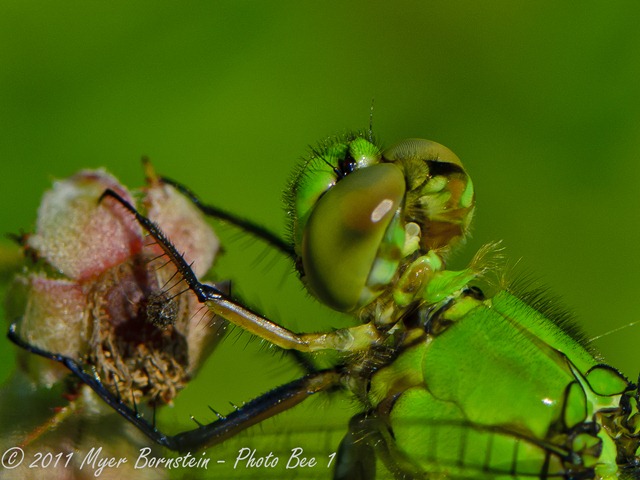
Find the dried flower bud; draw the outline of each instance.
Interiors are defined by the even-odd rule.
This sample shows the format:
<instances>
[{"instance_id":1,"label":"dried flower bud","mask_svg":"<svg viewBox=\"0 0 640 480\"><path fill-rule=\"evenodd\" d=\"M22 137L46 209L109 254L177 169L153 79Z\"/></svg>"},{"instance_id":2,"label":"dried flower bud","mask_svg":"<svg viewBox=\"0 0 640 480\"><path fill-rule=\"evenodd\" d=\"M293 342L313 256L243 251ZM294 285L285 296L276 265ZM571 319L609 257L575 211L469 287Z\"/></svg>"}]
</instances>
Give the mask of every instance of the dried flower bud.
<instances>
[{"instance_id":1,"label":"dried flower bud","mask_svg":"<svg viewBox=\"0 0 640 480\"><path fill-rule=\"evenodd\" d=\"M134 398L136 402L170 403L180 389L184 387L224 332L225 322L218 318L211 318L177 273L158 246L149 241L129 211L111 198L99 199L106 188L113 189L133 205L133 196L110 175L103 171L83 171L66 180L56 182L52 190L46 193L39 210L36 231L26 239L25 251L32 262L15 281L9 311L10 318L19 318L17 334L29 343L51 352L62 354L94 369L104 385L128 399ZM162 229L200 276L209 271L218 249L218 240L193 204L174 189L150 175L149 183L142 193L140 207ZM52 362L47 362L25 352L22 364L39 384L50 385L59 380L64 371Z\"/></svg>"}]
</instances>

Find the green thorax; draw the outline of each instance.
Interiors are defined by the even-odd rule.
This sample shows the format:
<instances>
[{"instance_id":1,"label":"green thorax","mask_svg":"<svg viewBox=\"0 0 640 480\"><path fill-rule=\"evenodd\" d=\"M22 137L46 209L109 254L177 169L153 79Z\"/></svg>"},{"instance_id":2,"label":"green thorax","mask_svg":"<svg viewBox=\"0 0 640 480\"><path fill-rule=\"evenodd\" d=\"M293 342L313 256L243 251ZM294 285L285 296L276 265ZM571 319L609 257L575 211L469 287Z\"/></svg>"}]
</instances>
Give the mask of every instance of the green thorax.
<instances>
[{"instance_id":1,"label":"green thorax","mask_svg":"<svg viewBox=\"0 0 640 480\"><path fill-rule=\"evenodd\" d=\"M639 446L636 389L617 370L599 363L595 356L554 322L511 293L502 291L490 299L482 299L477 290L464 289L437 305L425 326L426 333L419 342L413 341L396 360L373 377L370 400L389 421L395 440L391 453L394 463L407 471L441 472L455 478L481 476L483 472L497 477L566 475L569 471L599 478L618 478L618 463L632 466Z\"/></svg>"}]
</instances>

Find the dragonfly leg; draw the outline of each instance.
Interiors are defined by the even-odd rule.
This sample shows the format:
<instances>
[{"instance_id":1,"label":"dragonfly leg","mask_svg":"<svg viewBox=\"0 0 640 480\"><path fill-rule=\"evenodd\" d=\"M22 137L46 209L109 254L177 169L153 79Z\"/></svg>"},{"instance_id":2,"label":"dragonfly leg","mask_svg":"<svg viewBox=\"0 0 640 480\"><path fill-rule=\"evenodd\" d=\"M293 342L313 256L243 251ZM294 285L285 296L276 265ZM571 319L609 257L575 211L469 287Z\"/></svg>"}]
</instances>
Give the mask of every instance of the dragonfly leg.
<instances>
[{"instance_id":1,"label":"dragonfly leg","mask_svg":"<svg viewBox=\"0 0 640 480\"><path fill-rule=\"evenodd\" d=\"M323 333L309 333L297 334L263 317L229 298L226 294L215 287L200 282L191 267L157 225L149 219L141 214L128 202L113 190L107 189L100 198L100 202L107 197L114 199L129 211L137 221L157 242L200 301L206 305L213 313L258 336L281 348L309 352L328 349L340 351L355 351L367 349L381 342L383 338L375 326L370 323Z\"/></svg>"},{"instance_id":2,"label":"dragonfly leg","mask_svg":"<svg viewBox=\"0 0 640 480\"><path fill-rule=\"evenodd\" d=\"M272 247L278 250L295 262L296 256L293 247L279 236L264 227L249 220L238 216L216 206L203 203L199 196L185 185L167 177L160 177L159 180L166 184L170 185L181 193L188 199L205 215L225 221L254 236L262 240ZM296 350L288 350L295 361L301 366L305 373L311 373L317 370L311 361L302 353Z\"/></svg>"},{"instance_id":3,"label":"dragonfly leg","mask_svg":"<svg viewBox=\"0 0 640 480\"><path fill-rule=\"evenodd\" d=\"M412 479L424 478L424 474L413 464L398 456L392 431L387 422L382 419L379 412L370 411L354 415L349 422L349 428L339 447L334 476L334 480L360 479L364 480L376 478L376 459L380 459L385 466L395 478Z\"/></svg>"},{"instance_id":4,"label":"dragonfly leg","mask_svg":"<svg viewBox=\"0 0 640 480\"><path fill-rule=\"evenodd\" d=\"M341 442L339 447L334 475L334 480L347 480L358 479L362 480L375 478L376 460L373 444L368 434L368 428L365 426L366 422L366 414L357 414L349 421L349 430Z\"/></svg>"},{"instance_id":5,"label":"dragonfly leg","mask_svg":"<svg viewBox=\"0 0 640 480\"><path fill-rule=\"evenodd\" d=\"M171 436L164 434L146 420L136 409L129 406L119 397L108 390L95 373L90 373L74 359L43 350L24 341L15 331L15 324L11 324L7 337L18 346L30 352L61 363L104 400L108 405L155 442L172 450L183 452L206 448L220 443L247 428L295 406L316 393L339 387L342 374L338 368L329 369L312 373L274 389L250 401L226 416L219 416L218 420L198 427L198 428Z\"/></svg>"},{"instance_id":6,"label":"dragonfly leg","mask_svg":"<svg viewBox=\"0 0 640 480\"><path fill-rule=\"evenodd\" d=\"M184 451L212 446L232 437L241 431L260 422L297 405L314 394L335 388L339 386L342 375L337 369L329 369L310 374L276 388L250 401L227 416L216 421L193 430L178 434L172 438L177 450Z\"/></svg>"},{"instance_id":7,"label":"dragonfly leg","mask_svg":"<svg viewBox=\"0 0 640 480\"><path fill-rule=\"evenodd\" d=\"M295 253L292 246L277 235L262 226L212 205L204 204L196 194L187 187L180 183L165 177L161 177L162 182L172 186L186 197L202 212L206 215L225 221L240 228L261 239L293 260L295 260Z\"/></svg>"}]
</instances>

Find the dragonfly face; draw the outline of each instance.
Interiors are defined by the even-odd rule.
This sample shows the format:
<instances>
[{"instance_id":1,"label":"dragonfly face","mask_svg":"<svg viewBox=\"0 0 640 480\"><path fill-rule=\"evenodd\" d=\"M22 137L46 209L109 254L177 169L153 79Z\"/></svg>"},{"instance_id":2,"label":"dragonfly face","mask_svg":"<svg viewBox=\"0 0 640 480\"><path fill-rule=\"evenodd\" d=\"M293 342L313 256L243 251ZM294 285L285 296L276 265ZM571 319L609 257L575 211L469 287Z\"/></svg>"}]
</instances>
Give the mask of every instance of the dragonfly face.
<instances>
[{"instance_id":1,"label":"dragonfly face","mask_svg":"<svg viewBox=\"0 0 640 480\"><path fill-rule=\"evenodd\" d=\"M406 140L384 151L362 137L346 137L321 146L293 177L289 202L291 224L300 274L310 291L324 303L340 311L353 311L369 305L384 292L392 289L404 264L428 252L438 250L438 255L443 256L449 248L465 235L472 217L474 202L473 186L460 161L449 149L434 142L415 139Z\"/></svg>"},{"instance_id":2,"label":"dragonfly face","mask_svg":"<svg viewBox=\"0 0 640 480\"><path fill-rule=\"evenodd\" d=\"M160 433L72 358L27 343L12 329L11 338L32 352L60 361L149 437L168 448L184 451L213 446L254 424L295 406L314 394L342 388L358 402L361 411L351 421L336 458L334 479L371 478L384 467L394 478L637 478L639 474L640 419L637 388L613 368L602 364L547 301L516 287L506 287L488 299L474 283L494 267L490 258L496 246L484 247L465 271L446 270L446 254L466 235L474 210L474 188L459 159L446 147L426 140L410 139L384 150L363 135L355 134L325 141L293 176L290 192L291 246L254 224L204 204L183 186L167 180L204 212L235 224L289 255L307 288L322 302L335 309L351 313L362 321L355 327L320 333L295 333L245 307L214 286L204 284L165 234L113 189L106 189L101 202L122 204L156 242L199 301L213 313L281 348L306 353L333 349L341 355L334 365L320 370L307 361L307 375L277 388L211 423L171 437Z\"/></svg>"}]
</instances>

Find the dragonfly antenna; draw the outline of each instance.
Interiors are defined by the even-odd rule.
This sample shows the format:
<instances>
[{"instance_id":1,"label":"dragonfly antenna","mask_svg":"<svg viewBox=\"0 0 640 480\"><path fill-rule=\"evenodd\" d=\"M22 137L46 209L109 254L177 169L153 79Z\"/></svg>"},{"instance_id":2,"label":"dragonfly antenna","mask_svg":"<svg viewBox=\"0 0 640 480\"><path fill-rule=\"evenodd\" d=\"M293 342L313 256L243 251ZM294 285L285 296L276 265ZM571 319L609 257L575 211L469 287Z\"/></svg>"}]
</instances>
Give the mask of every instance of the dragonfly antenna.
<instances>
[{"instance_id":1,"label":"dragonfly antenna","mask_svg":"<svg viewBox=\"0 0 640 480\"><path fill-rule=\"evenodd\" d=\"M372 98L371 102L369 120L369 127L368 132L369 142L373 143L373 121L374 103L374 99Z\"/></svg>"}]
</instances>

